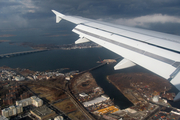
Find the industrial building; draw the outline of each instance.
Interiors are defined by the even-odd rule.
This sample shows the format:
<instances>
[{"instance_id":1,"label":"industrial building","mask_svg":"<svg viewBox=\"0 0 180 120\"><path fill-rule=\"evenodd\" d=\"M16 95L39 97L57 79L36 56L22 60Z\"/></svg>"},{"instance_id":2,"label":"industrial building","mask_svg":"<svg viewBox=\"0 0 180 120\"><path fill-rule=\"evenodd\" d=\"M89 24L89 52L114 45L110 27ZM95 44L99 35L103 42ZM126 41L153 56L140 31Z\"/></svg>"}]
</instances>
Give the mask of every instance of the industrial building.
<instances>
[{"instance_id":1,"label":"industrial building","mask_svg":"<svg viewBox=\"0 0 180 120\"><path fill-rule=\"evenodd\" d=\"M95 114L102 115L108 113L112 113L120 110L116 107L114 106L109 106L109 107L98 110L94 112Z\"/></svg>"},{"instance_id":2,"label":"industrial building","mask_svg":"<svg viewBox=\"0 0 180 120\"><path fill-rule=\"evenodd\" d=\"M43 101L39 98L35 96L32 96L32 97L24 99L20 101L16 101L16 105L18 105L22 104L23 107L30 105L35 105L33 106L39 107L43 105Z\"/></svg>"},{"instance_id":3,"label":"industrial building","mask_svg":"<svg viewBox=\"0 0 180 120\"><path fill-rule=\"evenodd\" d=\"M10 117L11 116L16 115L23 112L23 108L22 105L17 105L19 106L11 106L8 108L3 109L2 112L2 116L6 117Z\"/></svg>"},{"instance_id":4,"label":"industrial building","mask_svg":"<svg viewBox=\"0 0 180 120\"><path fill-rule=\"evenodd\" d=\"M100 96L102 97L98 97L90 101L85 102L82 104L86 107L94 105L100 103L109 99L110 98L103 95Z\"/></svg>"},{"instance_id":5,"label":"industrial building","mask_svg":"<svg viewBox=\"0 0 180 120\"><path fill-rule=\"evenodd\" d=\"M82 97L86 97L89 96L85 93L80 93L79 96Z\"/></svg>"},{"instance_id":6,"label":"industrial building","mask_svg":"<svg viewBox=\"0 0 180 120\"><path fill-rule=\"evenodd\" d=\"M38 118L38 119L43 120L47 120L51 118L54 118L57 114L52 110L46 106L45 105L34 109L30 111L31 113L32 114Z\"/></svg>"}]
</instances>

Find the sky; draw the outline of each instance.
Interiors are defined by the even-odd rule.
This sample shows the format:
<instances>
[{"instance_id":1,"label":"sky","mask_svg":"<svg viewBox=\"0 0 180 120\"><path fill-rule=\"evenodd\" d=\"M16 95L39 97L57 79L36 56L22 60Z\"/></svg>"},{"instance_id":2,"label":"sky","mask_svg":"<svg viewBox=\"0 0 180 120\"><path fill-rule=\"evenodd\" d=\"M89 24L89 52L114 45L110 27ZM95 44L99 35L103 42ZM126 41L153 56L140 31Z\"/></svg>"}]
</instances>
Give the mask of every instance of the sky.
<instances>
[{"instance_id":1,"label":"sky","mask_svg":"<svg viewBox=\"0 0 180 120\"><path fill-rule=\"evenodd\" d=\"M178 35L180 35L180 0L0 0L0 37L4 35L21 35L16 31L20 31L24 33L32 34L36 31L42 31L40 32L46 34L50 31L55 31L60 27L65 30L69 23L64 22L64 24L57 25L55 22L55 16L51 10L53 9L62 13L66 15L73 15L85 17L97 20L105 21L111 23L143 28Z\"/></svg>"}]
</instances>

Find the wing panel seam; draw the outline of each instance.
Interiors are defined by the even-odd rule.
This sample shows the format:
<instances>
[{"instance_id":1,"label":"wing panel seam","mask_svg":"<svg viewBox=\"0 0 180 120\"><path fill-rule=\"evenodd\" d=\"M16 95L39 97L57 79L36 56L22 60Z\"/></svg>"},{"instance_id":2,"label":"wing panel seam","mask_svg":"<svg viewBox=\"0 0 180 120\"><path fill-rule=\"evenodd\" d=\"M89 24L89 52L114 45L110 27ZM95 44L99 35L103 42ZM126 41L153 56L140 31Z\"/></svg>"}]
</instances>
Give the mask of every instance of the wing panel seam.
<instances>
[{"instance_id":1,"label":"wing panel seam","mask_svg":"<svg viewBox=\"0 0 180 120\"><path fill-rule=\"evenodd\" d=\"M135 51L136 52L144 55L155 59L161 61L170 65L171 65L177 61L175 61L170 59L157 55L154 54L146 51L142 50L139 49L125 44L121 43L118 42L104 37L91 33L87 32L88 31L81 30L77 28L73 28L78 31L94 37L99 38L103 40L119 46L130 50L133 51ZM178 66L173 66L177 68L180 64L179 62Z\"/></svg>"},{"instance_id":2,"label":"wing panel seam","mask_svg":"<svg viewBox=\"0 0 180 120\"><path fill-rule=\"evenodd\" d=\"M80 25L82 25L93 28L106 32L111 33L115 35L116 35L130 39L144 43L149 44L153 46L154 46L167 50L172 51L178 53L180 53L180 52L175 50L160 46L154 44L144 41L140 40L130 37L116 33L111 32L103 29L101 29L91 26L81 23ZM161 39L165 40L167 39L162 38L149 35L145 34L139 33L138 34L146 35L152 37ZM171 42L175 42L177 43L179 42L173 41ZM134 31L126 30L132 32ZM172 40L168 40L166 41L170 41ZM127 29L122 29L125 30ZM135 33L137 33L136 31Z\"/></svg>"}]
</instances>

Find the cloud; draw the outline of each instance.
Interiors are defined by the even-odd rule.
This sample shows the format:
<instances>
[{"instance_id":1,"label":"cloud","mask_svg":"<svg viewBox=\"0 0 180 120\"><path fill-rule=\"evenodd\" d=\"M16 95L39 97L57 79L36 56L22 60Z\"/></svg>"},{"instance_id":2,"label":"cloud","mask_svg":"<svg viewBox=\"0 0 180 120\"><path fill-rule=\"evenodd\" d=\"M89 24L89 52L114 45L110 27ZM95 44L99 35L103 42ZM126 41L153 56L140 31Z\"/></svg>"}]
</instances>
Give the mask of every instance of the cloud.
<instances>
[{"instance_id":1,"label":"cloud","mask_svg":"<svg viewBox=\"0 0 180 120\"><path fill-rule=\"evenodd\" d=\"M24 14L31 13L35 13L38 8L39 7L37 7L33 4L32 0L11 0L5 1L7 0L3 0L1 1L0 2L1 5L0 9L1 13L0 11L0 22L1 20L0 25L2 30L3 27L4 29L19 28L23 28L28 26L28 20L23 17L22 15Z\"/></svg>"},{"instance_id":2,"label":"cloud","mask_svg":"<svg viewBox=\"0 0 180 120\"><path fill-rule=\"evenodd\" d=\"M154 0L150 1L138 0L130 0L126 1L122 0L111 0L113 1L105 0L68 0L48 0L44 1L32 0L0 0L0 23L1 29L6 29L29 28L36 28L40 29L44 28L51 29L58 26L54 24L55 17L51 10L54 9L67 15L76 15L93 19L97 19L101 18L101 19L109 21L110 20L114 22L119 24L123 24L133 26L144 26L149 27L151 22L146 22L138 19L144 19L138 16L147 17L149 15L156 15L155 17L157 17L156 13L161 13L159 17L162 17L170 15L175 16L180 16L180 0Z\"/></svg>"},{"instance_id":3,"label":"cloud","mask_svg":"<svg viewBox=\"0 0 180 120\"><path fill-rule=\"evenodd\" d=\"M159 14L155 14L151 15L148 15L137 17L126 19L127 18L122 18L114 20L111 21L117 24L121 24L131 26L137 26L149 28L151 24L156 23L156 24L159 23L163 24L168 23L178 23L179 25L180 21L180 17L176 16L165 15Z\"/></svg>"}]
</instances>

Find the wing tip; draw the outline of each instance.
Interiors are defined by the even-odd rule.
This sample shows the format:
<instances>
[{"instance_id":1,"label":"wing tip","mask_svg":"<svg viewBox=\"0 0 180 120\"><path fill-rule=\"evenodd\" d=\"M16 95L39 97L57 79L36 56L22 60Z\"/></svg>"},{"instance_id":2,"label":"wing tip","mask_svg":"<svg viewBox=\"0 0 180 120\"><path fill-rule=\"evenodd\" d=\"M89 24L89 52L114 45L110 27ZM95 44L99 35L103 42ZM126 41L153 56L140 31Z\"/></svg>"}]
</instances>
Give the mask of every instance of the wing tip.
<instances>
[{"instance_id":1,"label":"wing tip","mask_svg":"<svg viewBox=\"0 0 180 120\"><path fill-rule=\"evenodd\" d=\"M55 10L51 10L55 15L61 17L66 16L64 14L60 13Z\"/></svg>"}]
</instances>

